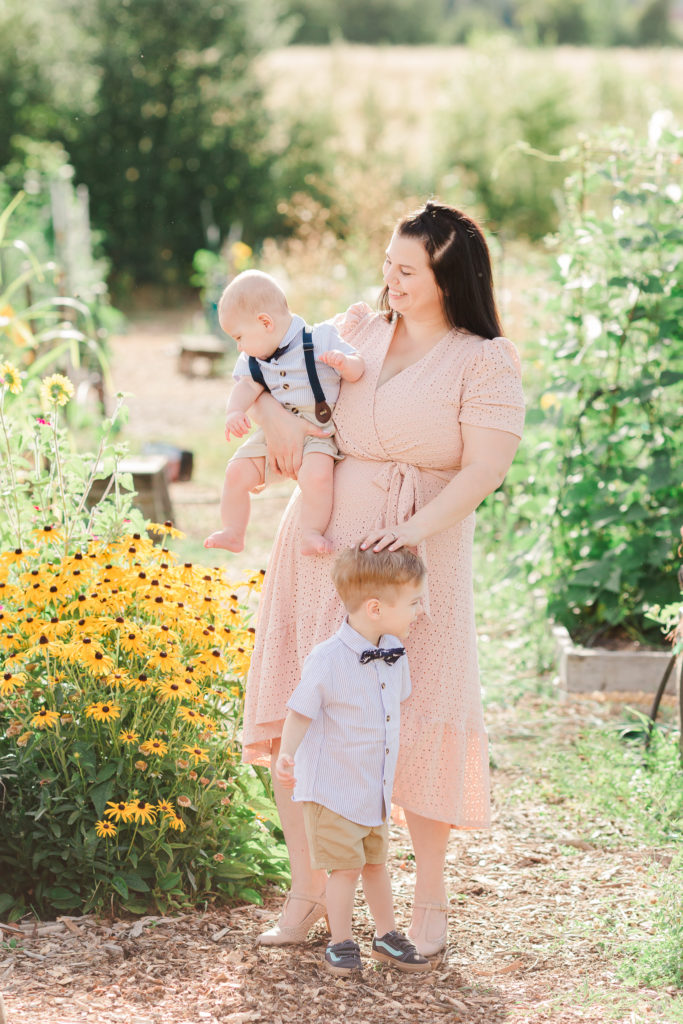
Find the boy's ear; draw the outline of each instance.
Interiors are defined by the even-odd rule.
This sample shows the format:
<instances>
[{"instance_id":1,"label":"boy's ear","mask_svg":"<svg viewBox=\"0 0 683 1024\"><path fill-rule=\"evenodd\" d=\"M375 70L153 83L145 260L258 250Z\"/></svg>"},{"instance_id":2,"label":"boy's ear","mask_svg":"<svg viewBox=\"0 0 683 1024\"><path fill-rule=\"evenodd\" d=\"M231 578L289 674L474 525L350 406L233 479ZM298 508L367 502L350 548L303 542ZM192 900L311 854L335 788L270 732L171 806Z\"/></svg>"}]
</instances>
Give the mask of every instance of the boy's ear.
<instances>
[{"instance_id":1,"label":"boy's ear","mask_svg":"<svg viewBox=\"0 0 683 1024\"><path fill-rule=\"evenodd\" d=\"M257 320L264 326L266 330L272 330L274 326L274 322L271 316L267 313L259 313L257 316Z\"/></svg>"},{"instance_id":2,"label":"boy's ear","mask_svg":"<svg viewBox=\"0 0 683 1024\"><path fill-rule=\"evenodd\" d=\"M367 615L371 618L378 618L380 614L381 610L380 602L378 598L374 597L368 599L365 603L365 610Z\"/></svg>"}]
</instances>

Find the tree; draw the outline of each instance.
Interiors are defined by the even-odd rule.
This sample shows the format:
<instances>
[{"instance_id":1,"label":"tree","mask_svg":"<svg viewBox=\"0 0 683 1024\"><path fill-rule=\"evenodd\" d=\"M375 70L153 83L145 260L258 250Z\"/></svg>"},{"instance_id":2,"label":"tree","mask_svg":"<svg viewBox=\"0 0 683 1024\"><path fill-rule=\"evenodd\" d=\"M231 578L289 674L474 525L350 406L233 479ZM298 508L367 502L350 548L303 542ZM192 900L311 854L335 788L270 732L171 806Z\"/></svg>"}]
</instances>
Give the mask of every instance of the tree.
<instances>
[{"instance_id":1,"label":"tree","mask_svg":"<svg viewBox=\"0 0 683 1024\"><path fill-rule=\"evenodd\" d=\"M89 185L93 221L105 231L114 275L128 275L131 279L174 282L185 272L195 250L205 244L202 225L214 220L223 234L236 221L240 221L248 238L267 217L266 202L270 160L265 141L268 126L259 86L251 71L251 60L276 30L276 12L269 0L195 0L189 5L176 0L92 0L91 4L71 8L73 18L80 18L94 46L91 62L98 80L92 101L68 132L67 144L79 179Z\"/></svg>"}]
</instances>

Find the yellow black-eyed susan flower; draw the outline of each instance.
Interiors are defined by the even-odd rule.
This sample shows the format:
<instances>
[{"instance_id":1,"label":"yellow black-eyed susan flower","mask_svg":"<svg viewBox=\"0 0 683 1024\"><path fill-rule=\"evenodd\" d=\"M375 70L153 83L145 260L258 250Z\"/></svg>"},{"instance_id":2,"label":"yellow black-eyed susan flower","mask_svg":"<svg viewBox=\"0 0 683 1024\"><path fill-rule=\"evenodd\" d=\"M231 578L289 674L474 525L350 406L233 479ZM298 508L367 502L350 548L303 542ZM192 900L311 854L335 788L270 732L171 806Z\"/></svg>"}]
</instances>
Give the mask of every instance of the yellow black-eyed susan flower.
<instances>
[{"instance_id":1,"label":"yellow black-eyed susan flower","mask_svg":"<svg viewBox=\"0 0 683 1024\"><path fill-rule=\"evenodd\" d=\"M132 802L128 801L108 801L104 812L105 816L116 821L121 821L126 822L131 821L133 817Z\"/></svg>"},{"instance_id":2,"label":"yellow black-eyed susan flower","mask_svg":"<svg viewBox=\"0 0 683 1024\"><path fill-rule=\"evenodd\" d=\"M21 689L25 686L27 679L26 674L21 672L7 672L0 674L0 695L4 696L8 696L17 690Z\"/></svg>"},{"instance_id":3,"label":"yellow black-eyed susan flower","mask_svg":"<svg viewBox=\"0 0 683 1024\"><path fill-rule=\"evenodd\" d=\"M183 721L198 725L205 723L205 716L193 708L181 707L178 711L178 715Z\"/></svg>"},{"instance_id":4,"label":"yellow black-eyed susan flower","mask_svg":"<svg viewBox=\"0 0 683 1024\"><path fill-rule=\"evenodd\" d=\"M16 395L22 392L22 383L19 370L9 361L4 361L0 363L0 388L5 388L11 393Z\"/></svg>"},{"instance_id":5,"label":"yellow black-eyed susan flower","mask_svg":"<svg viewBox=\"0 0 683 1024\"><path fill-rule=\"evenodd\" d=\"M68 377L57 373L44 378L40 387L40 395L41 401L44 407L55 406L65 406L73 396L74 392L74 386Z\"/></svg>"},{"instance_id":6,"label":"yellow black-eyed susan flower","mask_svg":"<svg viewBox=\"0 0 683 1024\"><path fill-rule=\"evenodd\" d=\"M59 714L55 711L44 708L42 708L31 717L31 725L39 729L55 728L59 720Z\"/></svg>"},{"instance_id":7,"label":"yellow black-eyed susan flower","mask_svg":"<svg viewBox=\"0 0 683 1024\"><path fill-rule=\"evenodd\" d=\"M100 820L95 823L95 831L98 837L103 838L111 838L117 834L117 829L115 824L111 821L104 820Z\"/></svg>"},{"instance_id":8,"label":"yellow black-eyed susan flower","mask_svg":"<svg viewBox=\"0 0 683 1024\"><path fill-rule=\"evenodd\" d=\"M134 820L143 824L148 823L152 823L156 822L157 812L155 805L143 799L135 799L129 805Z\"/></svg>"},{"instance_id":9,"label":"yellow black-eyed susan flower","mask_svg":"<svg viewBox=\"0 0 683 1024\"><path fill-rule=\"evenodd\" d=\"M41 527L34 528L31 535L39 542L47 542L61 539L62 533L59 527L51 524L47 524Z\"/></svg>"},{"instance_id":10,"label":"yellow black-eyed susan flower","mask_svg":"<svg viewBox=\"0 0 683 1024\"><path fill-rule=\"evenodd\" d=\"M121 742L126 745L131 745L137 743L140 734L132 730L123 730L119 733L118 737Z\"/></svg>"},{"instance_id":11,"label":"yellow black-eyed susan flower","mask_svg":"<svg viewBox=\"0 0 683 1024\"><path fill-rule=\"evenodd\" d=\"M155 738L144 742L139 747L140 752L146 755L153 755L162 756L168 752L168 745L160 739Z\"/></svg>"},{"instance_id":12,"label":"yellow black-eyed susan flower","mask_svg":"<svg viewBox=\"0 0 683 1024\"><path fill-rule=\"evenodd\" d=\"M100 701L102 702L96 702L88 706L85 710L86 717L91 717L98 721L103 722L120 718L120 706L112 702Z\"/></svg>"},{"instance_id":13,"label":"yellow black-eyed susan flower","mask_svg":"<svg viewBox=\"0 0 683 1024\"><path fill-rule=\"evenodd\" d=\"M209 760L208 753L208 749L197 746L186 745L181 749L187 753L190 758L195 763L205 762Z\"/></svg>"},{"instance_id":14,"label":"yellow black-eyed susan flower","mask_svg":"<svg viewBox=\"0 0 683 1024\"><path fill-rule=\"evenodd\" d=\"M187 693L187 688L183 682L173 677L159 684L157 690L157 699L163 703L172 700L181 700Z\"/></svg>"},{"instance_id":15,"label":"yellow black-eyed susan flower","mask_svg":"<svg viewBox=\"0 0 683 1024\"><path fill-rule=\"evenodd\" d=\"M168 800L162 799L157 802L157 810L161 813L165 815L175 815L175 810L172 803Z\"/></svg>"},{"instance_id":16,"label":"yellow black-eyed susan flower","mask_svg":"<svg viewBox=\"0 0 683 1024\"><path fill-rule=\"evenodd\" d=\"M147 644L145 639L141 632L134 630L130 630L129 632L120 634L119 639L119 646L126 653L140 656L145 654L147 650Z\"/></svg>"},{"instance_id":17,"label":"yellow black-eyed susan flower","mask_svg":"<svg viewBox=\"0 0 683 1024\"><path fill-rule=\"evenodd\" d=\"M174 814L173 816L169 815L165 815L165 819L167 820L169 827L182 833L182 832L186 831L186 825L184 821L178 816Z\"/></svg>"},{"instance_id":18,"label":"yellow black-eyed susan flower","mask_svg":"<svg viewBox=\"0 0 683 1024\"><path fill-rule=\"evenodd\" d=\"M155 523L150 523L147 528L147 531L158 536L166 536L174 538L183 538L185 534L174 527L171 521L167 521L163 524Z\"/></svg>"}]
</instances>

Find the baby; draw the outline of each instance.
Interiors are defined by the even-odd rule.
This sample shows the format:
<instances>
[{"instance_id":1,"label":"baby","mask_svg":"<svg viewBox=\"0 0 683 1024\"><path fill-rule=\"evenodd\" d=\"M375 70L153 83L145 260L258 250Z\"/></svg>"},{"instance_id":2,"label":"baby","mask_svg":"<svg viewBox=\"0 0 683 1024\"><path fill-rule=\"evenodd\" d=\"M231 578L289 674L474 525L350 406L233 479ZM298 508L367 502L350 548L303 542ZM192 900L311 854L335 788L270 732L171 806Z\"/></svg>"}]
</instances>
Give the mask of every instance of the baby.
<instances>
[{"instance_id":1,"label":"baby","mask_svg":"<svg viewBox=\"0 0 683 1024\"><path fill-rule=\"evenodd\" d=\"M246 411L265 389L289 410L325 430L326 437L306 436L302 463L296 478L302 493L301 526L301 552L306 555L331 553L332 545L324 535L332 510L334 461L342 458L332 436L335 431L332 413L342 379L354 383L364 373L364 360L327 322L308 330L302 318L291 313L284 292L270 275L252 270L239 274L224 290L217 309L221 328L234 338L240 353L234 372L235 385L226 410L225 438L244 436L252 427ZM266 484L267 452L263 431L257 430L238 450L227 465L220 505L222 528L206 538L204 547L243 551L250 510L250 495Z\"/></svg>"}]
</instances>

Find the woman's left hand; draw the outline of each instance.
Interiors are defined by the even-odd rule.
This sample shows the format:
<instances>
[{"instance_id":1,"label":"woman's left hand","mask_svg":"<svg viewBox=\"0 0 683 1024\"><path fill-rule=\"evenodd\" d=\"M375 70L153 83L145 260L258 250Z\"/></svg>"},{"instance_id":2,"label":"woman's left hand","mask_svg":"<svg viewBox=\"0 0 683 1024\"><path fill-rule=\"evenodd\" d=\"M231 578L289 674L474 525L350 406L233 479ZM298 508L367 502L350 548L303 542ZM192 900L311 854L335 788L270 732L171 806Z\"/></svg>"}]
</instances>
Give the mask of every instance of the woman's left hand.
<instances>
[{"instance_id":1,"label":"woman's left hand","mask_svg":"<svg viewBox=\"0 0 683 1024\"><path fill-rule=\"evenodd\" d=\"M367 534L361 543L362 550L372 547L377 552L386 549L394 551L402 547L416 548L422 539L417 530L408 519L406 522L374 530Z\"/></svg>"}]
</instances>

